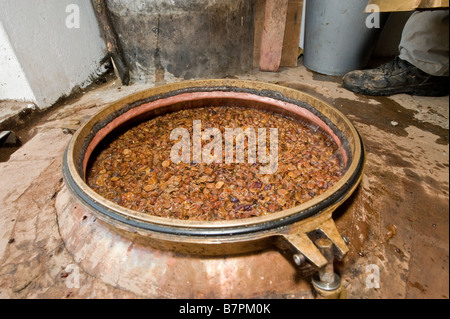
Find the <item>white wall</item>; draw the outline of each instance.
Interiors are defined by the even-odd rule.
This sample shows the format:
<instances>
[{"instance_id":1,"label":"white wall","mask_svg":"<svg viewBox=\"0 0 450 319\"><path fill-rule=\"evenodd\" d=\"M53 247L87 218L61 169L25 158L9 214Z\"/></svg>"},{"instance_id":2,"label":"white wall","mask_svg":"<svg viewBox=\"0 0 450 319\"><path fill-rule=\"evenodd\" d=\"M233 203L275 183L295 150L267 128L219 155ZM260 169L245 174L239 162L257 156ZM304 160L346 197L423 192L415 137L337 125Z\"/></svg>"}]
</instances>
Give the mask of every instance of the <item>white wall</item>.
<instances>
[{"instance_id":1,"label":"white wall","mask_svg":"<svg viewBox=\"0 0 450 319\"><path fill-rule=\"evenodd\" d=\"M0 20L0 99L23 100L25 101L36 102L35 98L24 72L19 62L9 41L9 39L3 27L3 25Z\"/></svg>"},{"instance_id":2,"label":"white wall","mask_svg":"<svg viewBox=\"0 0 450 319\"><path fill-rule=\"evenodd\" d=\"M24 87L22 91L24 101L34 99L39 108L45 108L51 105L62 96L70 94L74 87L88 85L93 79L101 68L100 61L106 54L106 47L101 35L90 0L0 0L0 21L4 28L3 37L9 40L9 44L0 36L1 43L0 48L6 47L6 59L1 54L0 63L0 83L6 83L6 90L0 90L0 99L22 99L16 94L22 90L18 87L26 81L33 94ZM68 28L65 21L74 11L66 12L67 6L72 4L78 5L80 21L79 28ZM14 79L19 76L20 80Z\"/></svg>"}]
</instances>

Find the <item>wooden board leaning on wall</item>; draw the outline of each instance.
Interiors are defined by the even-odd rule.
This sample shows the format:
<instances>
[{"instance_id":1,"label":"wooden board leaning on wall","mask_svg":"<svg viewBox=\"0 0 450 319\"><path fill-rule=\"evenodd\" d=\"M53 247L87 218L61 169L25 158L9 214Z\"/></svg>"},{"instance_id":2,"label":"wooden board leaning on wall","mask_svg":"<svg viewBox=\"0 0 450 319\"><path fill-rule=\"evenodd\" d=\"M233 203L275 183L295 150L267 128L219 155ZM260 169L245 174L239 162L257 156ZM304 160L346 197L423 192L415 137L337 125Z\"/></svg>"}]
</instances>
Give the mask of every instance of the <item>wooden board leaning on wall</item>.
<instances>
[{"instance_id":1,"label":"wooden board leaning on wall","mask_svg":"<svg viewBox=\"0 0 450 319\"><path fill-rule=\"evenodd\" d=\"M449 0L407 0L409 1L401 0L370 0L368 4L374 4L379 6L381 12L385 12L408 11L413 11L419 9L430 9L449 8Z\"/></svg>"}]
</instances>

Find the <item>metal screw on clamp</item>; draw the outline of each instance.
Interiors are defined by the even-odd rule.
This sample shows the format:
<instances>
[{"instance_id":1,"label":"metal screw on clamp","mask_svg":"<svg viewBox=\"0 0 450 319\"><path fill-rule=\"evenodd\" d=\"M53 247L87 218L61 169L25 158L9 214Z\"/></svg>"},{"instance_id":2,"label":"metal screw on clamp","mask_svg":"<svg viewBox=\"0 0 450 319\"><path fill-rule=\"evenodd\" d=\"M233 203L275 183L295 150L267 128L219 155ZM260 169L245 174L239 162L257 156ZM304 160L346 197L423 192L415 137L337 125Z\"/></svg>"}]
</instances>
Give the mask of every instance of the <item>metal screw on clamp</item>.
<instances>
[{"instance_id":1,"label":"metal screw on clamp","mask_svg":"<svg viewBox=\"0 0 450 319\"><path fill-rule=\"evenodd\" d=\"M300 266L306 262L306 257L302 254L298 253L300 254L294 254L293 257L294 263L298 266Z\"/></svg>"},{"instance_id":2,"label":"metal screw on clamp","mask_svg":"<svg viewBox=\"0 0 450 319\"><path fill-rule=\"evenodd\" d=\"M320 269L312 278L313 285L317 288L326 291L333 291L338 290L341 286L341 278L334 271L333 260L334 262L333 246L332 242L326 238L319 238L315 243L322 253L327 260L328 261L327 265Z\"/></svg>"}]
</instances>

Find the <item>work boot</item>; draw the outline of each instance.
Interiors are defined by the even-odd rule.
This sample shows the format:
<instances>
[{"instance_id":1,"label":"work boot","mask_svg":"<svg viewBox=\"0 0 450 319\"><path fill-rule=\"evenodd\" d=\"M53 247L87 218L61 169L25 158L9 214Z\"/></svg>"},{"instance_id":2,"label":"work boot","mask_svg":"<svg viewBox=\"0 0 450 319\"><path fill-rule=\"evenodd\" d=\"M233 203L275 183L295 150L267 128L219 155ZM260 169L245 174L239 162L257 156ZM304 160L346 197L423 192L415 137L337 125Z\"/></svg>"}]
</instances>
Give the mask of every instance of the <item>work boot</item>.
<instances>
[{"instance_id":1,"label":"work boot","mask_svg":"<svg viewBox=\"0 0 450 319\"><path fill-rule=\"evenodd\" d=\"M433 76L426 73L406 61L396 57L395 59L374 69L353 71L346 74L343 78L343 87L353 92L367 95L380 96L399 94L403 93L407 94L423 96L444 96L449 94L448 83L449 85L449 76Z\"/></svg>"}]
</instances>

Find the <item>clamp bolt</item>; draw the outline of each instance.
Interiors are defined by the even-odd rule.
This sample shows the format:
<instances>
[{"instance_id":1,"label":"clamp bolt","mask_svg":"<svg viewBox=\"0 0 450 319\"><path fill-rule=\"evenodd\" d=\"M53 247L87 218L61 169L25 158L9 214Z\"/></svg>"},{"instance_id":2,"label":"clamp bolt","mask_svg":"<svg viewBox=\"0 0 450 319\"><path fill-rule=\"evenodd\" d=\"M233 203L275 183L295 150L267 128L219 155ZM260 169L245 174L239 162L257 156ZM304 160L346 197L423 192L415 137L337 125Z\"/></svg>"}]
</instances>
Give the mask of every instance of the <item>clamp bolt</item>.
<instances>
[{"instance_id":1,"label":"clamp bolt","mask_svg":"<svg viewBox=\"0 0 450 319\"><path fill-rule=\"evenodd\" d=\"M300 254L294 254L293 257L294 262L297 266L301 266L305 261L306 263L306 258L303 254L299 253Z\"/></svg>"}]
</instances>

